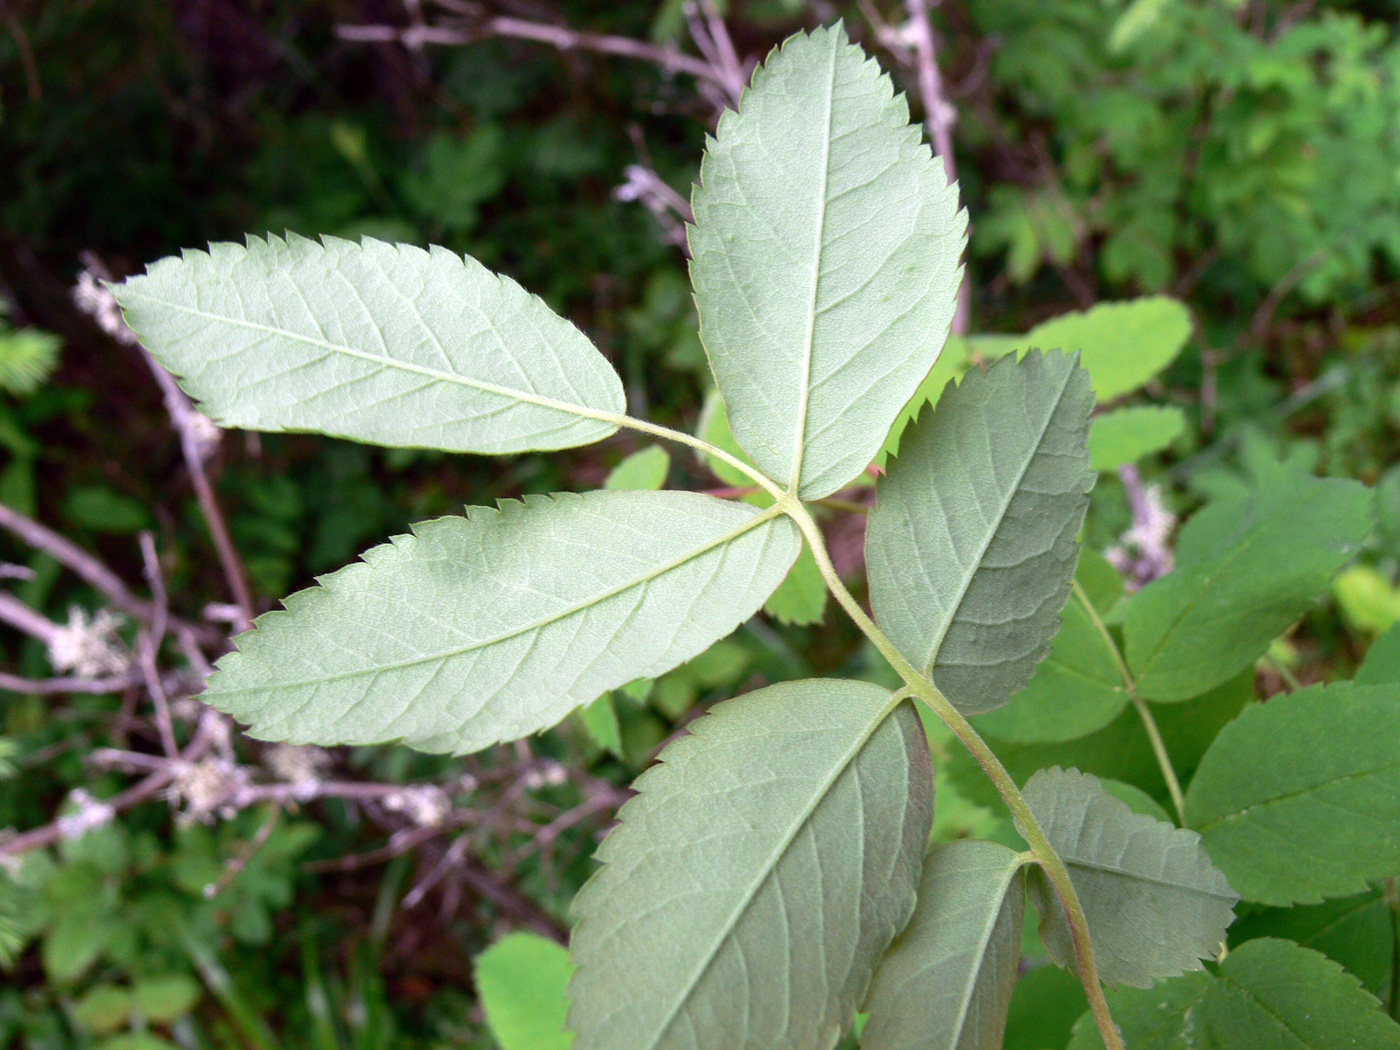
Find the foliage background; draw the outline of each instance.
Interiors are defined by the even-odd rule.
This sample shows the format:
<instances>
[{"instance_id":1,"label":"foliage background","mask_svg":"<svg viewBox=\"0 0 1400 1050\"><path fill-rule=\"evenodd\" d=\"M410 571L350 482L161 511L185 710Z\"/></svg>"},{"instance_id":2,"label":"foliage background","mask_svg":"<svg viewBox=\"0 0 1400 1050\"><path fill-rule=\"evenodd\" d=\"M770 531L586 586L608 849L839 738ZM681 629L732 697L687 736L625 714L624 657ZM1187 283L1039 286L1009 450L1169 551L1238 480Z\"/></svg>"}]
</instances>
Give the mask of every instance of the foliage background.
<instances>
[{"instance_id":1,"label":"foliage background","mask_svg":"<svg viewBox=\"0 0 1400 1050\"><path fill-rule=\"evenodd\" d=\"M152 532L174 609L188 617L229 598L157 387L133 350L106 338L68 295L89 254L120 275L186 246L270 230L443 244L512 275L582 327L620 368L634 413L693 428L707 391L682 254L649 209L616 193L639 162L686 196L715 110L692 78L637 61L498 37L421 50L337 36L340 25L409 25L414 10L387 0L0 0L0 286L10 314L0 333L0 501L74 539L132 582L143 580L138 533ZM1144 398L1186 412L1188 431L1138 468L1179 516L1279 462L1377 485L1382 527L1357 564L1258 672L1260 687L1344 677L1400 611L1395 582L1400 549L1400 6L1389 0L1275 2L1271 0L943 0L932 12L971 234L972 330L1017 333L1068 310L1157 291L1181 298L1196 322L1190 345ZM870 672L855 631L834 616L807 627L760 618L639 698L619 697L613 750L575 720L521 748L455 761L378 747L333 754L329 776L369 784L472 782L453 802L471 818L385 858L347 868L342 858L382 849L416 825L382 799L248 806L226 819L180 820L158 799L46 854L45 899L0 903L0 938L28 944L0 975L0 1045L43 1047L488 1047L470 960L509 928L557 934L622 786L676 728L717 698L796 675ZM562 455L504 460L375 449L306 436L227 434L209 465L259 609L414 521L499 497L596 486L634 445L626 437ZM96 749L153 747L128 694L0 697L0 827L41 827L82 791L105 798L131 779L91 761ZM740 54L758 56L794 29L842 17L917 99L913 68L881 45L907 16L898 3L732 0L723 15ZM676 0L498 2L483 11L694 49ZM4 584L55 622L102 602L56 563L4 535L0 560L29 570ZM1127 492L1107 473L1095 491L1087 544L1102 551L1131 524ZM51 674L43 645L7 629L0 638L4 670L33 677ZM971 802L940 810L940 835L983 831L992 814ZM832 521L833 552L858 568L859 522ZM675 455L671 485L720 486L698 462ZM1023 1046L1064 1045L1077 1005L1061 1028ZM243 740L241 759L265 768L273 756Z\"/></svg>"}]
</instances>

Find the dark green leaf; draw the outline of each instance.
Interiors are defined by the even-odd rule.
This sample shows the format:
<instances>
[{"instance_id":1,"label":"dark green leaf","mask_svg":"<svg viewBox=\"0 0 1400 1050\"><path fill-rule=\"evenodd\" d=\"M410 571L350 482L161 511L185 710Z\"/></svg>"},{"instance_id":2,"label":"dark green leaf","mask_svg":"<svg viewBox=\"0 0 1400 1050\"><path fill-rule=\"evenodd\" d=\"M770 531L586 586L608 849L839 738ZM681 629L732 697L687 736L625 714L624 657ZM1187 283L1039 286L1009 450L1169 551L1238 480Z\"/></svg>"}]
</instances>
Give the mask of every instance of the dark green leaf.
<instances>
[{"instance_id":1,"label":"dark green leaf","mask_svg":"<svg viewBox=\"0 0 1400 1050\"><path fill-rule=\"evenodd\" d=\"M1367 881L1400 873L1400 686L1366 687L1342 683L1311 687L1250 708L1222 730L1203 759L1185 794L1187 823L1201 833L1212 858L1246 899L1276 905L1308 903L1364 891Z\"/></svg>"},{"instance_id":2,"label":"dark green leaf","mask_svg":"<svg viewBox=\"0 0 1400 1050\"><path fill-rule=\"evenodd\" d=\"M1369 992L1387 1005L1391 996L1397 948L1396 908L1381 892L1370 890L1356 896L1325 902L1319 905L1264 909L1243 916L1231 929L1231 940L1238 945L1260 936L1282 938L1323 953L1358 978Z\"/></svg>"},{"instance_id":3,"label":"dark green leaf","mask_svg":"<svg viewBox=\"0 0 1400 1050\"><path fill-rule=\"evenodd\" d=\"M878 504L870 515L866 545L872 604L879 623L908 660L932 678L950 701L966 714L998 707L1027 682L1057 629L1077 557L1076 539L1093 482L1084 441L1092 398L1086 376L1071 357L1035 353L1018 362L1006 357L984 373L971 373L904 436L901 453L878 484Z\"/></svg>"},{"instance_id":4,"label":"dark green leaf","mask_svg":"<svg viewBox=\"0 0 1400 1050\"><path fill-rule=\"evenodd\" d=\"M1183 531L1178 548L1178 569L1144 587L1129 603L1124 628L1125 654L1142 696L1161 701L1183 700L1200 694L1247 667L1305 610L1357 549L1371 527L1371 499L1367 488L1352 480L1314 478L1278 468L1249 497L1218 500L1199 514Z\"/></svg>"}]
</instances>

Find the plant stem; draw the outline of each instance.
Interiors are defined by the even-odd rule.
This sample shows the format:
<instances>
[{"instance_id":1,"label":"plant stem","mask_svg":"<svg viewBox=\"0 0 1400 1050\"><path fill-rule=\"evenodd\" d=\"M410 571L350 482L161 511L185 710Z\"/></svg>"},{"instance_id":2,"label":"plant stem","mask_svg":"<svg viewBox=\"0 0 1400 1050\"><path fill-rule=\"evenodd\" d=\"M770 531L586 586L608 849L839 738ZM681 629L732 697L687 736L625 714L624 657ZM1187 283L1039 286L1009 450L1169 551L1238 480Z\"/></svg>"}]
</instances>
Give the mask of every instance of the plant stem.
<instances>
[{"instance_id":1,"label":"plant stem","mask_svg":"<svg viewBox=\"0 0 1400 1050\"><path fill-rule=\"evenodd\" d=\"M928 677L915 669L864 611L835 572L821 532L807 508L794 495L784 494L778 503L803 532L830 592L906 683L905 689L923 701L955 734L981 766L1003 798L1031 849L1035 862L1041 866L1053 886L1069 924L1079 976L1107 1050L1126 1050L1105 1000L1089 938L1087 919L1065 864L1047 837L1008 771L966 718L949 702Z\"/></svg>"},{"instance_id":2,"label":"plant stem","mask_svg":"<svg viewBox=\"0 0 1400 1050\"><path fill-rule=\"evenodd\" d=\"M1138 696L1135 681L1128 668L1115 640L1079 581L1075 579L1073 583L1075 597L1081 604L1102 638L1121 674L1129 697L1140 717L1169 793L1180 825L1185 827L1184 796L1172 762L1154 717L1148 704Z\"/></svg>"},{"instance_id":3,"label":"plant stem","mask_svg":"<svg viewBox=\"0 0 1400 1050\"><path fill-rule=\"evenodd\" d=\"M1142 721L1153 751L1163 776L1177 816L1179 825L1184 827L1186 823L1184 812L1184 796L1162 736L1148 704L1138 697L1133 695L1132 701Z\"/></svg>"}]
</instances>

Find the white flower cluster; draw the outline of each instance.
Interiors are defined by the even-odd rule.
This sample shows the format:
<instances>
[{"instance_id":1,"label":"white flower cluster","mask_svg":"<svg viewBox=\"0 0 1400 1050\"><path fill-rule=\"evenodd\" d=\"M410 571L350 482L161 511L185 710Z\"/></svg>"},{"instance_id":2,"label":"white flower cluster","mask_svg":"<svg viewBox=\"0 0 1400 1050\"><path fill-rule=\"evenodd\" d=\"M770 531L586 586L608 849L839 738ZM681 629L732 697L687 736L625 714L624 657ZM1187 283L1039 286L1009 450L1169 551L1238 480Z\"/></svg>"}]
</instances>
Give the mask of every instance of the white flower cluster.
<instances>
[{"instance_id":1,"label":"white flower cluster","mask_svg":"<svg viewBox=\"0 0 1400 1050\"><path fill-rule=\"evenodd\" d=\"M73 673L86 678L123 673L130 667L131 656L115 633L124 620L106 608L90 616L84 609L74 606L69 609L68 622L48 642L49 658L56 671Z\"/></svg>"},{"instance_id":2,"label":"white flower cluster","mask_svg":"<svg viewBox=\"0 0 1400 1050\"><path fill-rule=\"evenodd\" d=\"M425 827L440 824L446 819L452 808L449 797L442 789L429 785L402 788L383 797L382 804L387 811L403 813L416 825Z\"/></svg>"},{"instance_id":3,"label":"white flower cluster","mask_svg":"<svg viewBox=\"0 0 1400 1050\"><path fill-rule=\"evenodd\" d=\"M95 799L82 789L75 789L69 793L69 799L75 807L73 811L59 818L57 823L60 834L67 840L75 839L90 831L110 823L115 818L115 810L110 804Z\"/></svg>"}]
</instances>

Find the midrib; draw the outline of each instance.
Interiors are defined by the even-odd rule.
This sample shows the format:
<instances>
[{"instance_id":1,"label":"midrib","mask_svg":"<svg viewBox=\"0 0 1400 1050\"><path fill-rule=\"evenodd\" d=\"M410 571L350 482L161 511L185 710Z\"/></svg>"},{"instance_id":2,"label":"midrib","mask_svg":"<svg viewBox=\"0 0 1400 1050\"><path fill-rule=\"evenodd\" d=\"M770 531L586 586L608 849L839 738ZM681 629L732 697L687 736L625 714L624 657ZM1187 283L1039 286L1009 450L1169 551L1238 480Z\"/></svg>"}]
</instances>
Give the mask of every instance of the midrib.
<instances>
[{"instance_id":1,"label":"midrib","mask_svg":"<svg viewBox=\"0 0 1400 1050\"><path fill-rule=\"evenodd\" d=\"M808 305L799 390L799 397L789 491L796 494L800 489L809 403L817 303L824 243L824 229L829 176L837 51L833 47L831 54L825 120L826 133L822 145L820 188L817 199L819 206L814 242L813 270Z\"/></svg>"},{"instance_id":2,"label":"midrib","mask_svg":"<svg viewBox=\"0 0 1400 1050\"><path fill-rule=\"evenodd\" d=\"M635 587L641 586L719 547L734 541L750 531L780 515L782 511L776 505L699 547L677 556L641 574L587 599L546 616L488 638L459 647L392 663L379 664L338 674L291 682L278 682L276 689L289 689L312 685L320 685L407 668L454 657L498 644L542 628L604 602ZM266 685L225 690L210 690L211 695L225 696L268 691Z\"/></svg>"}]
</instances>

